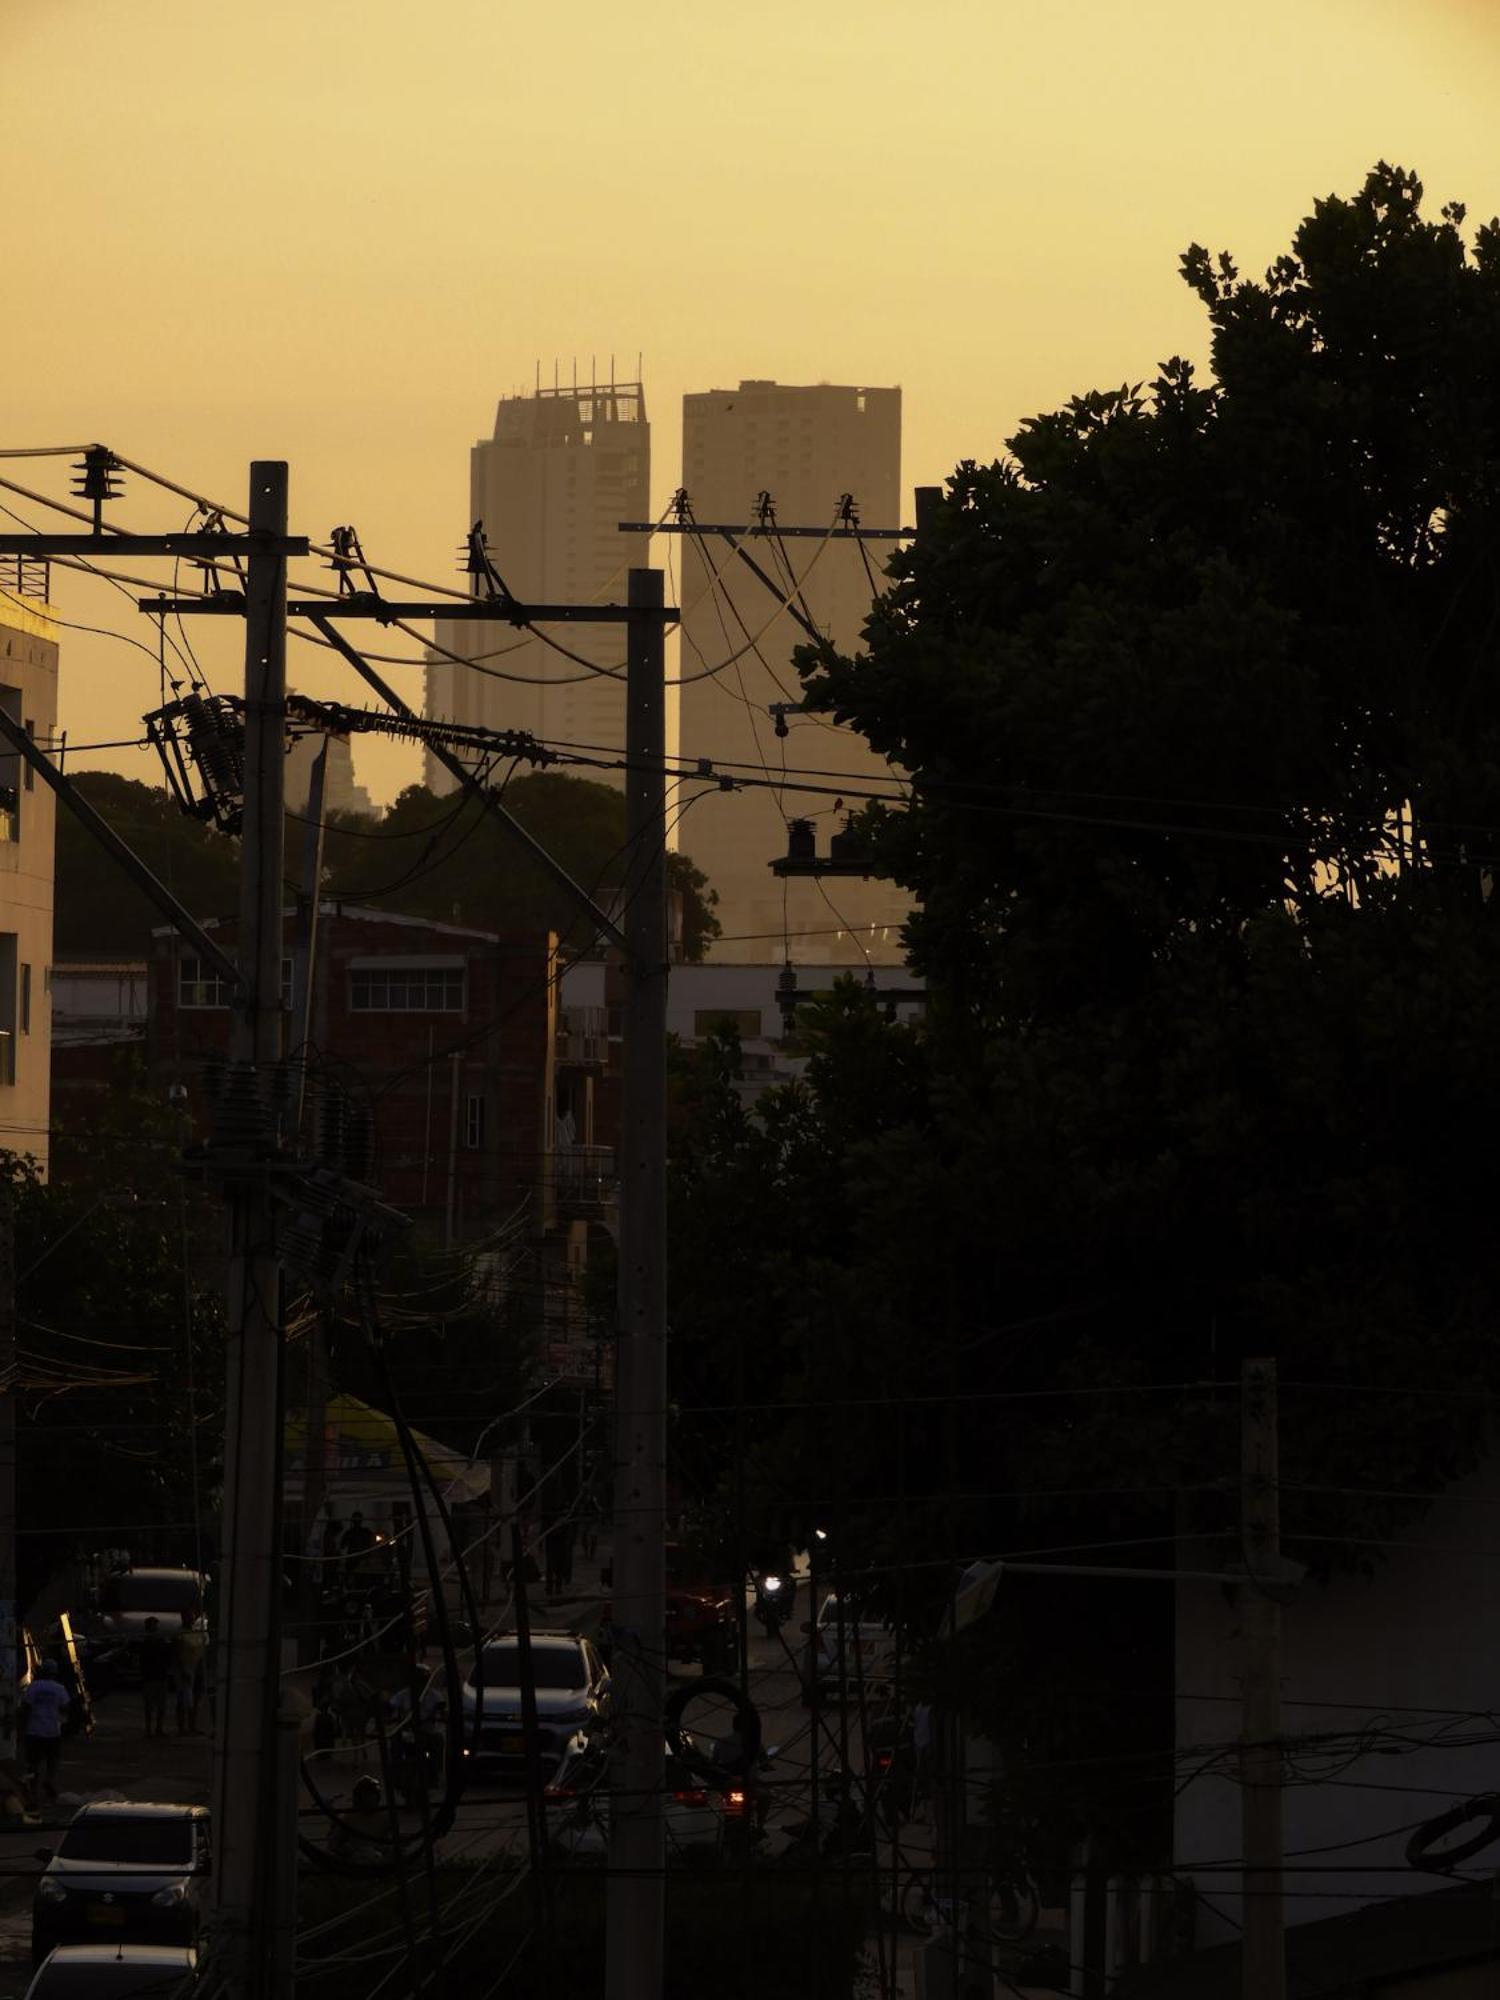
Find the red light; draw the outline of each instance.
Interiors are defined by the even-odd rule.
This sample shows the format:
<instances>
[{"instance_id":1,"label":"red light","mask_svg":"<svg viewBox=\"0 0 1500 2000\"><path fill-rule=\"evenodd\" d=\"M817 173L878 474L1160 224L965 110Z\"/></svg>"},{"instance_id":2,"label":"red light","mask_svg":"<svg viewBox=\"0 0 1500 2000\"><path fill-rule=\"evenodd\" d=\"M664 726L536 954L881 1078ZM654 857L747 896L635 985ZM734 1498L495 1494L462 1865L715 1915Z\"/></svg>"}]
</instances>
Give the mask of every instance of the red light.
<instances>
[{"instance_id":1,"label":"red light","mask_svg":"<svg viewBox=\"0 0 1500 2000\"><path fill-rule=\"evenodd\" d=\"M574 1788L567 1787L547 1786L544 1795L548 1799L560 1800L573 1798L577 1795Z\"/></svg>"},{"instance_id":2,"label":"red light","mask_svg":"<svg viewBox=\"0 0 1500 2000\"><path fill-rule=\"evenodd\" d=\"M893 1760L893 1754L887 1751L877 1753L877 1769L882 1772L886 1771L891 1767Z\"/></svg>"},{"instance_id":3,"label":"red light","mask_svg":"<svg viewBox=\"0 0 1500 2000\"><path fill-rule=\"evenodd\" d=\"M700 1789L676 1791L673 1796L678 1804L690 1807L701 1808L707 1805L708 1801L707 1793Z\"/></svg>"}]
</instances>

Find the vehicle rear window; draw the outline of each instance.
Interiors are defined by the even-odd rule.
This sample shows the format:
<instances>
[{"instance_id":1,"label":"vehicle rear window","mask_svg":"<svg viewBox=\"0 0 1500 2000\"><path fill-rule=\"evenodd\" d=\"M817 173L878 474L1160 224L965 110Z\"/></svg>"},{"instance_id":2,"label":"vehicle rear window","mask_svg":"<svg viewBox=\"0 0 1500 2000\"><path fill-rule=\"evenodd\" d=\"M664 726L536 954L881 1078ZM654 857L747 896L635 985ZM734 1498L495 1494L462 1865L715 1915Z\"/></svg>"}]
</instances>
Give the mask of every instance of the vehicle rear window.
<instances>
[{"instance_id":1,"label":"vehicle rear window","mask_svg":"<svg viewBox=\"0 0 1500 2000\"><path fill-rule=\"evenodd\" d=\"M153 1995L162 2000L188 1990L189 1972L123 1960L118 1962L92 1962L84 1964L55 1961L38 1974L36 1982L28 1991L37 2000L129 2000L129 1996Z\"/></svg>"},{"instance_id":2,"label":"vehicle rear window","mask_svg":"<svg viewBox=\"0 0 1500 2000\"><path fill-rule=\"evenodd\" d=\"M582 1689L587 1685L587 1675L581 1650L577 1648L533 1647L531 1654L534 1683L537 1688L552 1691ZM519 1649L512 1641L487 1646L483 1655L486 1687L519 1687L521 1674Z\"/></svg>"},{"instance_id":3,"label":"vehicle rear window","mask_svg":"<svg viewBox=\"0 0 1500 2000\"><path fill-rule=\"evenodd\" d=\"M192 1861L191 1824L185 1819L109 1815L84 1817L67 1827L57 1852L67 1860L133 1864L144 1867L188 1868Z\"/></svg>"},{"instance_id":4,"label":"vehicle rear window","mask_svg":"<svg viewBox=\"0 0 1500 2000\"><path fill-rule=\"evenodd\" d=\"M109 1579L104 1588L103 1597L107 1610L128 1613L153 1612L179 1614L190 1609L196 1615L199 1609L199 1590L196 1582L189 1574L182 1577L156 1577L127 1574Z\"/></svg>"}]
</instances>

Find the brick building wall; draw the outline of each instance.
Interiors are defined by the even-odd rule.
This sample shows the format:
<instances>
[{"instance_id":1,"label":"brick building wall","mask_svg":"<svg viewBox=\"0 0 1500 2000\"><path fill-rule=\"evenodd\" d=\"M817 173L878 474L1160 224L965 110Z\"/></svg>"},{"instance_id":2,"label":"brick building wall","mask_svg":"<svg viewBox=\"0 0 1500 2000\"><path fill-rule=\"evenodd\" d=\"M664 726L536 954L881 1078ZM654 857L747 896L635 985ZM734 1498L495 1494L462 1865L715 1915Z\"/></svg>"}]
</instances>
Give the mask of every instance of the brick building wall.
<instances>
[{"instance_id":1,"label":"brick building wall","mask_svg":"<svg viewBox=\"0 0 1500 2000\"><path fill-rule=\"evenodd\" d=\"M530 1233L541 1236L553 1223L551 1169L557 995L555 939L549 934L504 935L329 902L320 911L310 1039L315 1067L322 1065L372 1110L375 1146L374 1182L385 1199L454 1241L473 1241L522 1211ZM150 974L147 1047L151 1076L163 1089L182 1084L201 1126L204 1061L227 1055L230 1019L227 993L182 942L166 932L155 935ZM290 1054L301 1040L290 1013L296 919L286 914L283 994L287 1009L284 1047ZM209 927L232 955L236 926L227 922Z\"/></svg>"}]
</instances>

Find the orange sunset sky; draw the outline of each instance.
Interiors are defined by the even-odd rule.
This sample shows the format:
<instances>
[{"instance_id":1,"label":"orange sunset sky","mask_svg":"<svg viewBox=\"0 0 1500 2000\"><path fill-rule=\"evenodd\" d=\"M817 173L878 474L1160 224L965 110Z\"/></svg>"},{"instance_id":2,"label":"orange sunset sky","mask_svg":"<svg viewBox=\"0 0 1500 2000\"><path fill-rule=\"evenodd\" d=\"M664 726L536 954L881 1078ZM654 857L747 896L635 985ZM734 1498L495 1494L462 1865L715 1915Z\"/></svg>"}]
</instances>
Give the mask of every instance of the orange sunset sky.
<instances>
[{"instance_id":1,"label":"orange sunset sky","mask_svg":"<svg viewBox=\"0 0 1500 2000\"><path fill-rule=\"evenodd\" d=\"M1260 272L1319 194L1352 191L1379 156L1420 170L1432 205L1463 198L1475 220L1500 209L1500 8L1477 0L925 0L859 0L537 5L500 0L259 0L247 9L176 0L0 0L0 92L7 145L0 446L97 440L237 506L253 455L291 460L294 524L317 537L353 520L374 560L450 583L467 507L467 446L490 428L497 394L613 354L623 375L643 353L659 507L677 482L681 394L750 376L902 384L905 394L904 484L938 481L960 456L992 457L1021 417L1089 387L1148 377L1165 354L1204 355L1202 310L1176 275L1177 254L1194 238ZM65 633L62 719L76 742L131 735L158 692L153 661L117 640ZM61 615L152 641L149 624L103 585L68 575L53 590ZM383 799L417 774L414 751L366 742L356 747L359 776ZM320 654L294 647L291 674L307 690L358 697ZM183 526L134 484L122 520ZM228 632L208 646L219 685L238 680ZM153 760L128 751L89 758L155 781ZM13 476L63 490L58 465Z\"/></svg>"}]
</instances>

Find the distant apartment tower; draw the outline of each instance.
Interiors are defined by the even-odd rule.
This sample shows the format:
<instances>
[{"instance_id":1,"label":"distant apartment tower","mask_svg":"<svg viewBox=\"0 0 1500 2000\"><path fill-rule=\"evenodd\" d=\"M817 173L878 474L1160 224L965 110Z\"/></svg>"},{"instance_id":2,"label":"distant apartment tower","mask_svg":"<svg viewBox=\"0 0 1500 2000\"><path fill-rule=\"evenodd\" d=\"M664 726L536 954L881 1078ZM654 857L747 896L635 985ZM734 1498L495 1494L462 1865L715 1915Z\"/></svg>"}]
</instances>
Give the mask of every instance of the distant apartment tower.
<instances>
[{"instance_id":1,"label":"distant apartment tower","mask_svg":"<svg viewBox=\"0 0 1500 2000\"><path fill-rule=\"evenodd\" d=\"M546 389L499 401L493 436L476 444L471 452L470 521L482 521L494 567L513 596L525 602L625 601L627 570L648 562L648 539L619 534L617 524L649 515L650 435L641 383L610 382ZM525 729L543 737L615 747L624 742L624 680L591 672L538 638L504 623L454 619L438 621L427 670L426 715L498 729ZM587 663L614 668L623 665L626 636L622 625L550 625L547 634ZM429 752L425 781L434 792L451 791L454 781ZM476 663L471 667L443 657L444 651Z\"/></svg>"},{"instance_id":2,"label":"distant apartment tower","mask_svg":"<svg viewBox=\"0 0 1500 2000\"><path fill-rule=\"evenodd\" d=\"M0 1148L33 1158L44 1172L48 1166L50 1125L50 971L52 959L55 813L53 795L11 751L0 756ZM56 625L47 606L45 568L11 559L0 564L0 703L9 717L46 746L55 739L59 654Z\"/></svg>"},{"instance_id":3,"label":"distant apartment tower","mask_svg":"<svg viewBox=\"0 0 1500 2000\"><path fill-rule=\"evenodd\" d=\"M899 930L910 900L888 883L845 877L781 882L768 865L787 850L787 820L813 817L822 854L842 817L833 811L841 777L860 788L889 787L890 770L854 731L811 716L789 716L787 737L778 738L770 706L802 699L791 656L806 636L789 613L775 614L776 598L716 540L707 545L722 578L716 587L695 542L684 540L682 563L682 677L678 737L684 759L708 758L751 777L777 777L785 763L831 774L810 781L830 790L820 795L761 788L707 795L687 815L676 840L717 889L724 941L713 948L713 959L755 963L782 956L782 938L793 963L899 962ZM831 527L845 493L852 496L863 526L899 526L901 390L825 384L798 387L748 379L735 388L684 397L683 483L699 522L749 524L764 491L783 526ZM788 539L783 548L812 619L841 651L856 649L891 543L818 540ZM746 545L785 595L781 545L759 538Z\"/></svg>"},{"instance_id":4,"label":"distant apartment tower","mask_svg":"<svg viewBox=\"0 0 1500 2000\"><path fill-rule=\"evenodd\" d=\"M310 796L316 761L326 742L328 752L324 783L324 810L370 816L375 809L368 790L356 782L350 740L347 735L318 733L294 737L288 751L285 783L287 806L293 811L306 811Z\"/></svg>"}]
</instances>

